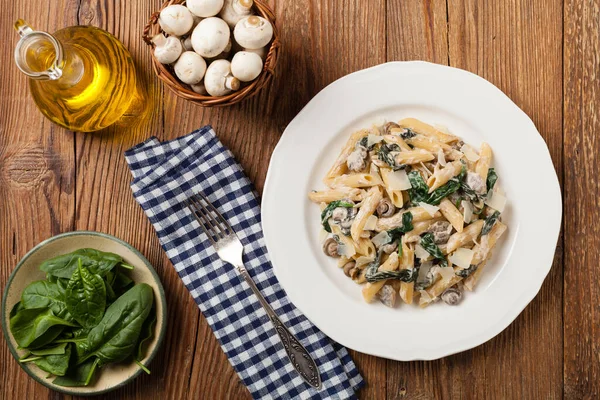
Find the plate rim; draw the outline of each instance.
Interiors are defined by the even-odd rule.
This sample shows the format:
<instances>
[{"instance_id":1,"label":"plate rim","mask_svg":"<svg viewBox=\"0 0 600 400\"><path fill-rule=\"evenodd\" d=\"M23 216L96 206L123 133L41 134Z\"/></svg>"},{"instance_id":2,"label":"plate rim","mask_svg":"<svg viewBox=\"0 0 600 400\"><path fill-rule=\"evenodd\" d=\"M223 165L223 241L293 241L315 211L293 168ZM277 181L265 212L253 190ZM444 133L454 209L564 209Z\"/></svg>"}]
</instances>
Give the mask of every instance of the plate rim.
<instances>
[{"instance_id":1,"label":"plate rim","mask_svg":"<svg viewBox=\"0 0 600 400\"><path fill-rule=\"evenodd\" d=\"M1 312L0 318L4 337L10 352L15 360L26 373L37 382L50 389L64 394L80 396L93 396L108 393L126 385L136 379L143 371L138 365L136 371L126 379L116 385L107 388L89 392L82 392L75 389L68 389L55 385L51 385L49 381L42 379L32 372L27 365L19 363L19 356L10 339L8 327L6 323L6 304L8 297L8 290L18 271L29 257L46 245L64 237L77 236L96 236L116 242L122 245L132 252L142 260L156 282L159 290L159 295L163 308L161 329L158 333L158 337L156 345L152 352L146 358L145 366L150 364L160 349L166 335L167 329L168 312L165 291L159 276L154 268L142 253L130 244L112 235L101 232L81 230L60 233L44 240L37 244L24 255L17 264L9 276L2 295Z\"/></svg>"},{"instance_id":2,"label":"plate rim","mask_svg":"<svg viewBox=\"0 0 600 400\"><path fill-rule=\"evenodd\" d=\"M547 143L542 136L532 120L523 110L498 87L483 77L466 70L450 66L422 61L393 61L380 64L356 71L341 77L327 85L314 96L287 125L272 153L265 181L261 205L262 210L268 209L270 200L268 193L277 191L271 188L275 169L274 164L280 156L286 135L290 135L289 128L296 120L304 115L311 104L315 102L319 95L326 90L342 84L347 80L372 72L378 69L412 66L456 71L487 86L503 99L515 112L520 113L536 132L535 141L540 141L540 150L544 149L543 156L552 168L552 191L556 193L555 205L558 217L558 222L555 229L554 252L548 265L539 272L544 275L538 284L531 285L529 290L522 292L516 305L505 313L495 324L491 325L479 336L473 337L469 344L453 345L450 350L439 351L437 355L398 357L376 351L355 350L363 353L400 361L435 360L474 348L494 338L512 324L516 319L538 294L551 269L562 227L563 211L563 199L560 184ZM311 320L311 322L332 339L349 348L354 349L354 347L335 337L328 328ZM263 216L263 230L267 251L272 244L265 221ZM308 318L303 305L293 299L290 291L286 291L293 304ZM275 275L277 278L279 270L274 260L271 258ZM279 282L285 290L285 283L278 277Z\"/></svg>"}]
</instances>

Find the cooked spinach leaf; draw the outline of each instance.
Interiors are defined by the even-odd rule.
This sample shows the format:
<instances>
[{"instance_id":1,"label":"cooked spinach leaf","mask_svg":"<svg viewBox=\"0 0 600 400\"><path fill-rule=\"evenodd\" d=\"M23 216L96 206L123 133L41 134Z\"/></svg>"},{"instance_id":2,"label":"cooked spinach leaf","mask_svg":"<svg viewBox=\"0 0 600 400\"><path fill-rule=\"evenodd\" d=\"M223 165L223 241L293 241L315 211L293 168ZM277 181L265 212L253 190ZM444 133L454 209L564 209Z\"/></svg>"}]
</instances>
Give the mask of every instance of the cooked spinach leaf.
<instances>
[{"instance_id":1,"label":"cooked spinach leaf","mask_svg":"<svg viewBox=\"0 0 600 400\"><path fill-rule=\"evenodd\" d=\"M378 158L382 161L389 165L392 169L397 170L405 168L407 166L397 164L393 152L397 152L400 151L400 147L398 145L394 144L383 143L380 147L378 153Z\"/></svg>"},{"instance_id":2,"label":"cooked spinach leaf","mask_svg":"<svg viewBox=\"0 0 600 400\"><path fill-rule=\"evenodd\" d=\"M406 269L402 269L397 271L379 271L372 273L367 272L365 275L367 282L374 283L383 280L391 280L389 279L398 280L408 283L415 281L418 275L418 270L416 274L414 270Z\"/></svg>"},{"instance_id":3,"label":"cooked spinach leaf","mask_svg":"<svg viewBox=\"0 0 600 400\"><path fill-rule=\"evenodd\" d=\"M418 134L411 129L409 128L404 128L404 129L400 135L402 138L406 140L414 137Z\"/></svg>"},{"instance_id":4,"label":"cooked spinach leaf","mask_svg":"<svg viewBox=\"0 0 600 400\"><path fill-rule=\"evenodd\" d=\"M485 220L484 225L481 231L481 236L487 235L498 220L501 212L495 211L492 215L488 216Z\"/></svg>"},{"instance_id":5,"label":"cooked spinach leaf","mask_svg":"<svg viewBox=\"0 0 600 400\"><path fill-rule=\"evenodd\" d=\"M78 267L73 274L67 287L66 294L66 305L68 310L76 321L86 328L90 328L95 326L99 323L103 316L106 305L106 288L103 279L98 275L93 273L87 269L82 267L81 260L78 260Z\"/></svg>"},{"instance_id":6,"label":"cooked spinach leaf","mask_svg":"<svg viewBox=\"0 0 600 400\"><path fill-rule=\"evenodd\" d=\"M436 259L439 260L442 267L446 267L448 264L446 259L439 247L435 244L434 239L434 235L429 232L422 235L421 238L420 245L431 255Z\"/></svg>"},{"instance_id":7,"label":"cooked spinach leaf","mask_svg":"<svg viewBox=\"0 0 600 400\"><path fill-rule=\"evenodd\" d=\"M456 275L466 279L468 277L474 272L476 271L478 266L476 265L470 265L469 268L460 270L455 273Z\"/></svg>"},{"instance_id":8,"label":"cooked spinach leaf","mask_svg":"<svg viewBox=\"0 0 600 400\"><path fill-rule=\"evenodd\" d=\"M460 187L460 183L457 178L452 178L447 183L433 191L429 196L425 202L432 205L439 205L442 200L451 194L457 191Z\"/></svg>"},{"instance_id":9,"label":"cooked spinach leaf","mask_svg":"<svg viewBox=\"0 0 600 400\"><path fill-rule=\"evenodd\" d=\"M387 231L387 232L391 239L390 242L393 242L400 239L404 234L414 229L412 222L413 216L411 212L404 212L402 215L402 225L396 228Z\"/></svg>"},{"instance_id":10,"label":"cooked spinach leaf","mask_svg":"<svg viewBox=\"0 0 600 400\"><path fill-rule=\"evenodd\" d=\"M486 184L487 190L488 192L493 189L498 178L494 168L489 168L486 180Z\"/></svg>"},{"instance_id":11,"label":"cooked spinach leaf","mask_svg":"<svg viewBox=\"0 0 600 400\"><path fill-rule=\"evenodd\" d=\"M424 180L418 171L411 171L408 175L409 181L412 187L409 191L409 196L413 205L416 205L420 202L438 206L437 205L446 197L457 191L460 187L460 181L458 177L450 179L447 183L433 191L430 195L429 188Z\"/></svg>"},{"instance_id":12,"label":"cooked spinach leaf","mask_svg":"<svg viewBox=\"0 0 600 400\"><path fill-rule=\"evenodd\" d=\"M343 207L350 208L354 207L353 203L342 200L339 200L329 203L321 213L321 222L323 227L325 231L331 233L331 228L329 222L329 220L333 214L333 210L339 207Z\"/></svg>"}]
</instances>

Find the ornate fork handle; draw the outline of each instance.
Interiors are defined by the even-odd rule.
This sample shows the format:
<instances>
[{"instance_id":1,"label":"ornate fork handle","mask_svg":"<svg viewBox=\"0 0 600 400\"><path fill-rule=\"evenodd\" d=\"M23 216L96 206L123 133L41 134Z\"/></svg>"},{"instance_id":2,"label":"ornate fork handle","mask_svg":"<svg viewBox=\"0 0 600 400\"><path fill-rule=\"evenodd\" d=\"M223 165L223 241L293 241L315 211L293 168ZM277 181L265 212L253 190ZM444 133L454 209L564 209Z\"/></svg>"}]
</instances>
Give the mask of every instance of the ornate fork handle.
<instances>
[{"instance_id":1,"label":"ornate fork handle","mask_svg":"<svg viewBox=\"0 0 600 400\"><path fill-rule=\"evenodd\" d=\"M243 266L236 267L259 300L273 324L283 345L287 355L294 368L308 384L318 389L321 389L321 380L319 372L314 361L307 351L302 345L288 329L278 317L266 300L262 295L249 274Z\"/></svg>"}]
</instances>

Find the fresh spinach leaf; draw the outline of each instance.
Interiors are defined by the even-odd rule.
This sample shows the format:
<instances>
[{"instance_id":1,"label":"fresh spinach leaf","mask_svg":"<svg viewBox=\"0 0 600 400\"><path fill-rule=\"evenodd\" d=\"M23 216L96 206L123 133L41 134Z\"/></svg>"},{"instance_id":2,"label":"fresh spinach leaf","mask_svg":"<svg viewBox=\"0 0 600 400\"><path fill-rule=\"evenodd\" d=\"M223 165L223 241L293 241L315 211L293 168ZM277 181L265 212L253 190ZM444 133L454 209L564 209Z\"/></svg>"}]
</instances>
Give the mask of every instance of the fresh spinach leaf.
<instances>
[{"instance_id":1,"label":"fresh spinach leaf","mask_svg":"<svg viewBox=\"0 0 600 400\"><path fill-rule=\"evenodd\" d=\"M55 384L61 386L69 387L86 386L93 382L94 373L99 363L99 358L87 360L88 361L68 370L66 375L58 377L52 382Z\"/></svg>"},{"instance_id":2,"label":"fresh spinach leaf","mask_svg":"<svg viewBox=\"0 0 600 400\"><path fill-rule=\"evenodd\" d=\"M448 264L446 259L439 247L435 244L434 239L434 235L429 232L422 235L421 238L420 245L430 254L436 259L439 260L442 267L446 267Z\"/></svg>"},{"instance_id":3,"label":"fresh spinach leaf","mask_svg":"<svg viewBox=\"0 0 600 400\"><path fill-rule=\"evenodd\" d=\"M20 310L25 309L20 301L13 306L9 314L9 318L13 318Z\"/></svg>"},{"instance_id":4,"label":"fresh spinach leaf","mask_svg":"<svg viewBox=\"0 0 600 400\"><path fill-rule=\"evenodd\" d=\"M19 360L22 362L32 362L41 369L53 375L62 376L66 374L69 364L71 353L70 347L67 347L63 354L53 354L42 356L28 357L30 358Z\"/></svg>"},{"instance_id":5,"label":"fresh spinach leaf","mask_svg":"<svg viewBox=\"0 0 600 400\"><path fill-rule=\"evenodd\" d=\"M88 269L93 273L102 276L119 264L123 262L123 258L115 253L103 252L95 249L83 248L67 254L61 255L46 261L40 267L40 269L50 275L60 278L70 278L77 268L78 264L78 260L82 260L82 266Z\"/></svg>"},{"instance_id":6,"label":"fresh spinach leaf","mask_svg":"<svg viewBox=\"0 0 600 400\"><path fill-rule=\"evenodd\" d=\"M20 347L25 348L29 347L30 345L40 347L50 342L59 335L63 326L77 327L77 325L53 315L52 311L48 308L38 308L36 309L23 309L16 313L10 320L10 328L14 338ZM44 337L45 340L35 342L36 339ZM51 335L44 336L50 329Z\"/></svg>"},{"instance_id":7,"label":"fresh spinach leaf","mask_svg":"<svg viewBox=\"0 0 600 400\"><path fill-rule=\"evenodd\" d=\"M486 184L487 190L488 192L493 189L498 178L494 168L489 168L486 180Z\"/></svg>"},{"instance_id":8,"label":"fresh spinach leaf","mask_svg":"<svg viewBox=\"0 0 600 400\"><path fill-rule=\"evenodd\" d=\"M41 349L34 349L30 350L30 353L36 356L56 355L65 354L66 350L67 343L62 343L54 346Z\"/></svg>"},{"instance_id":9,"label":"fresh spinach leaf","mask_svg":"<svg viewBox=\"0 0 600 400\"><path fill-rule=\"evenodd\" d=\"M487 235L498 220L501 212L495 211L492 215L488 216L485 220L484 225L481 231L481 236Z\"/></svg>"},{"instance_id":10,"label":"fresh spinach leaf","mask_svg":"<svg viewBox=\"0 0 600 400\"><path fill-rule=\"evenodd\" d=\"M64 292L59 287L58 283L54 283L46 281L35 281L25 288L21 296L21 303L25 309L42 308L50 308L55 316L71 321L72 318L67 309L65 301Z\"/></svg>"},{"instance_id":11,"label":"fresh spinach leaf","mask_svg":"<svg viewBox=\"0 0 600 400\"><path fill-rule=\"evenodd\" d=\"M117 297L121 295L131 288L134 284L133 280L125 274L120 271L116 271L115 278L113 285L112 284L113 289L117 295Z\"/></svg>"},{"instance_id":12,"label":"fresh spinach leaf","mask_svg":"<svg viewBox=\"0 0 600 400\"><path fill-rule=\"evenodd\" d=\"M135 358L136 360L141 361L146 357L144 353L146 345L151 341L154 336L154 333L157 320L157 316L155 307L152 307L150 313L143 323L140 336L138 340L137 347L137 352Z\"/></svg>"},{"instance_id":13,"label":"fresh spinach leaf","mask_svg":"<svg viewBox=\"0 0 600 400\"><path fill-rule=\"evenodd\" d=\"M73 274L67 287L66 294L66 305L68 310L75 320L84 327L89 328L96 326L103 317L106 304L106 288L103 279L98 275L93 273L87 269L82 267L82 263L79 259L78 267Z\"/></svg>"},{"instance_id":14,"label":"fresh spinach leaf","mask_svg":"<svg viewBox=\"0 0 600 400\"><path fill-rule=\"evenodd\" d=\"M104 316L98 325L91 329L88 335L88 354L79 362L83 362L92 357L98 357L101 365L122 361L133 354L144 322L148 316L153 306L153 291L149 285L142 283L136 285L124 294L108 307Z\"/></svg>"},{"instance_id":15,"label":"fresh spinach leaf","mask_svg":"<svg viewBox=\"0 0 600 400\"><path fill-rule=\"evenodd\" d=\"M321 214L321 222L323 227L327 232L331 233L331 228L329 223L329 219L330 219L335 208L342 207L350 208L355 207L353 203L341 200L337 200L332 202L328 204Z\"/></svg>"},{"instance_id":16,"label":"fresh spinach leaf","mask_svg":"<svg viewBox=\"0 0 600 400\"><path fill-rule=\"evenodd\" d=\"M476 265L470 265L469 268L460 270L455 273L456 275L461 277L465 279L471 275L472 273L476 271L478 266Z\"/></svg>"}]
</instances>

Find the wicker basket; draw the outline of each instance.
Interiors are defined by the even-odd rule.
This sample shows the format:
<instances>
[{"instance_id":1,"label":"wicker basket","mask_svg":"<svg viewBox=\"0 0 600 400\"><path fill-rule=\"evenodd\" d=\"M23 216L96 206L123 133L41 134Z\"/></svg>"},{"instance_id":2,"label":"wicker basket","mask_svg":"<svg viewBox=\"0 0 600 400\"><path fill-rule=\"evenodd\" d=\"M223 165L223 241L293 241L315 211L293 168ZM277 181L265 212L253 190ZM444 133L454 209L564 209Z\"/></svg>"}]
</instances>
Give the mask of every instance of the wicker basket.
<instances>
[{"instance_id":1,"label":"wicker basket","mask_svg":"<svg viewBox=\"0 0 600 400\"><path fill-rule=\"evenodd\" d=\"M153 13L148 23L145 27L142 35L143 39L150 48L151 52L154 71L158 78L174 93L180 97L205 107L222 107L235 104L258 93L262 88L268 84L274 73L280 46L279 35L275 22L275 17L273 12L263 0L254 0L253 8L255 13L270 21L273 27L273 38L268 52L264 62L263 70L259 76L253 81L239 90L225 96L216 97L199 94L191 90L189 86L181 82L177 79L171 66L162 64L155 59L154 54L154 45L151 40L154 36L162 31L158 23L159 14L166 7L173 4L180 4L185 3L185 0L171 0L165 2L159 10Z\"/></svg>"}]
</instances>

